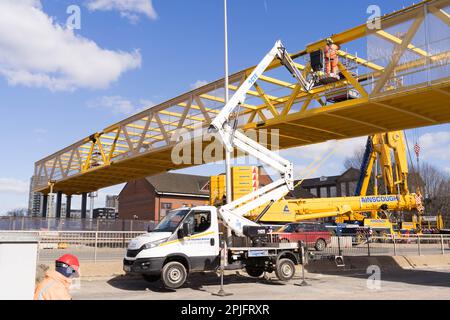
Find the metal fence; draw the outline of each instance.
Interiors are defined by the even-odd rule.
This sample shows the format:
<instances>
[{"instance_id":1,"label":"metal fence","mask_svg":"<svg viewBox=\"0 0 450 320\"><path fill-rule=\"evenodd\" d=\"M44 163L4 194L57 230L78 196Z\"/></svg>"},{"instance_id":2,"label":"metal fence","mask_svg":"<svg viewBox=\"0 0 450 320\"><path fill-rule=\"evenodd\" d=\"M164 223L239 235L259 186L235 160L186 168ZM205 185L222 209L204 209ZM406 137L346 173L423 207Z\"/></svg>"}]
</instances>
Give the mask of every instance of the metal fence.
<instances>
[{"instance_id":1,"label":"metal fence","mask_svg":"<svg viewBox=\"0 0 450 320\"><path fill-rule=\"evenodd\" d=\"M425 255L446 254L450 254L450 235L431 234L402 236L395 235L377 236L371 236L360 238L349 236L332 236L331 238L323 237L323 233L316 233L312 232L307 234L283 233L277 233L269 235L268 242L272 244L303 241L306 245L309 251L325 255L360 256L369 256L384 255L388 256L403 255ZM235 238L235 243L246 246L251 245L249 238ZM320 241L323 241L321 246Z\"/></svg>"},{"instance_id":2,"label":"metal fence","mask_svg":"<svg viewBox=\"0 0 450 320\"><path fill-rule=\"evenodd\" d=\"M105 219L54 218L30 217L0 217L0 230L26 230L45 231L49 230L56 231L118 231L146 231L150 226L151 230L155 225L155 221L131 220L117 219L113 220Z\"/></svg>"},{"instance_id":3,"label":"metal fence","mask_svg":"<svg viewBox=\"0 0 450 320\"><path fill-rule=\"evenodd\" d=\"M128 243L134 238L146 232L140 231L83 231L0 231L1 233L32 234L36 235L39 239L38 248L38 259L39 263L44 263L53 261L65 253L70 253L76 255L81 261L115 261L123 259Z\"/></svg>"},{"instance_id":4,"label":"metal fence","mask_svg":"<svg viewBox=\"0 0 450 320\"><path fill-rule=\"evenodd\" d=\"M316 233L312 232L307 234L283 233L278 233L270 234L266 241L272 244L303 241L306 245L309 251L319 255L329 256L334 256L338 255L345 256L379 256L383 255L388 256L405 255L403 256L423 255L450 254L450 235L440 235L432 234L401 236L392 235L380 236L374 236L359 238L348 236L341 236L323 237L323 233ZM241 246L252 246L251 242L248 238L234 237L233 240L234 245ZM324 240L326 246L318 245L320 239Z\"/></svg>"},{"instance_id":5,"label":"metal fence","mask_svg":"<svg viewBox=\"0 0 450 320\"><path fill-rule=\"evenodd\" d=\"M446 254L450 253L450 235L417 235L403 236L389 235L381 237L373 236L356 243L352 237L332 237L332 242L321 252L331 255L354 256L381 256L379 255L390 256L427 255Z\"/></svg>"},{"instance_id":6,"label":"metal fence","mask_svg":"<svg viewBox=\"0 0 450 320\"><path fill-rule=\"evenodd\" d=\"M134 238L146 232L144 231L0 231L1 233L34 234L39 238L38 262L44 263L53 261L60 256L66 253L76 254L81 261L117 261L123 259L128 243ZM326 241L326 247L318 251L316 244L317 240L316 236L306 236L302 239L310 251L324 255L360 256L433 255L450 253L450 235L414 235L398 237L393 235L382 237L370 237L356 244L352 237L332 237ZM281 234L272 234L269 240L273 243L293 242L293 239L289 240ZM247 238L235 238L233 246L249 245Z\"/></svg>"}]
</instances>

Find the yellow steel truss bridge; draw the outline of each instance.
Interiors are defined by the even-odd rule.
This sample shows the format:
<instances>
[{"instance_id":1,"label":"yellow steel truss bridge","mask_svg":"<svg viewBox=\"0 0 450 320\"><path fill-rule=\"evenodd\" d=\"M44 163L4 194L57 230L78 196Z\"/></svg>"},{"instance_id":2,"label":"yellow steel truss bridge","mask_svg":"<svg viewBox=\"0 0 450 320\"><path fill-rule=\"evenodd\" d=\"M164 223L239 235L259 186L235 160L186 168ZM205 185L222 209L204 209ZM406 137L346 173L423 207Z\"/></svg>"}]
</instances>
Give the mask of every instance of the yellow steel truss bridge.
<instances>
[{"instance_id":1,"label":"yellow steel truss bridge","mask_svg":"<svg viewBox=\"0 0 450 320\"><path fill-rule=\"evenodd\" d=\"M371 24L364 24L332 36L333 41L341 47L338 52L340 77L338 81L325 81L316 85L307 93L280 64L279 60L273 62L247 94L247 99L241 106L238 118L239 127L245 130L253 129L259 132L263 129L270 131L271 138L277 140L281 149L312 144L334 139L344 139L387 131L421 127L450 122L450 17L449 12L450 0L428 0L380 18L381 29L373 29ZM192 133L194 141L199 130L206 127L224 106L224 79L220 79L141 112L102 130L36 162L33 189L48 194L51 185L54 192L62 192L69 195L89 192L137 178L203 163L193 151L190 163L174 163L170 157L177 132ZM301 51L291 55L296 67L302 72L305 78L310 79L313 73L311 54L325 48L326 39L308 45ZM229 91L231 96L255 67L251 67L229 76ZM359 55L345 48L364 48L368 52Z\"/></svg>"}]
</instances>

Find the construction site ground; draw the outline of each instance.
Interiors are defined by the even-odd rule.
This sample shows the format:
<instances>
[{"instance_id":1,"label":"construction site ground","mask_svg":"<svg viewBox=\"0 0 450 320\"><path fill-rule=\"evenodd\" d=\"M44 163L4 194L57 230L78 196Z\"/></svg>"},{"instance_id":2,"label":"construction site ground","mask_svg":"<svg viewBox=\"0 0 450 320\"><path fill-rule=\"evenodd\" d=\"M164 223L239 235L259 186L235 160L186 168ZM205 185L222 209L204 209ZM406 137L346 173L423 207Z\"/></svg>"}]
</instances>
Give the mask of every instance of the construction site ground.
<instances>
[{"instance_id":1,"label":"construction site ground","mask_svg":"<svg viewBox=\"0 0 450 320\"><path fill-rule=\"evenodd\" d=\"M224 279L225 290L233 294L227 299L278 299L282 300L305 299L450 299L450 256L437 256L383 257L352 257L346 258L346 266L338 268L332 261L322 261L310 263L305 274L306 281L310 286L295 286L302 282L300 266L295 278L286 283L279 282L273 274L268 274L268 279L261 278L257 279L249 277L244 271L226 271ZM220 279L216 273L191 274L186 285L176 291L163 288L161 282L148 283L138 276L125 276L121 270L121 262L102 262L95 265L87 263L83 266L83 275L80 281L74 287L72 294L74 299L220 299L224 299L211 294L219 292L220 286ZM367 271L367 266L378 266L381 270L379 285L371 279Z\"/></svg>"}]
</instances>

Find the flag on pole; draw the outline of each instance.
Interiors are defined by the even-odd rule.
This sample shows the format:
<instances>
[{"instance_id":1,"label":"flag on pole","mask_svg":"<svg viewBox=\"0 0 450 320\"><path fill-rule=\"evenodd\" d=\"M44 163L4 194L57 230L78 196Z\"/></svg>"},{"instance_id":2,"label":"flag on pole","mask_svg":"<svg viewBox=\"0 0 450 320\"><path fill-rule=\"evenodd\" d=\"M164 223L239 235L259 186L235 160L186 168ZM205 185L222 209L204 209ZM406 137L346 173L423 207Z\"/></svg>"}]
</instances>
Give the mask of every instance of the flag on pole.
<instances>
[{"instance_id":1,"label":"flag on pole","mask_svg":"<svg viewBox=\"0 0 450 320\"><path fill-rule=\"evenodd\" d=\"M418 143L417 142L414 146L414 150L417 157L418 159L420 151L420 147Z\"/></svg>"}]
</instances>

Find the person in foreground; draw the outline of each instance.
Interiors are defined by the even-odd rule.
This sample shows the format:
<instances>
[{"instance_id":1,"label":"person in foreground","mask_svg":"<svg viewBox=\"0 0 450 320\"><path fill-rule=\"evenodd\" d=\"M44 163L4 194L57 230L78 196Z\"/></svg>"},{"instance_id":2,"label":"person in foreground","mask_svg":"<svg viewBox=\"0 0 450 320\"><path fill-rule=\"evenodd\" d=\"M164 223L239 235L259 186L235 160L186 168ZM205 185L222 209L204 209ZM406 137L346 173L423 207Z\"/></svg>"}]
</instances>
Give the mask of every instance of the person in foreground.
<instances>
[{"instance_id":1,"label":"person in foreground","mask_svg":"<svg viewBox=\"0 0 450 320\"><path fill-rule=\"evenodd\" d=\"M55 260L55 270L51 270L47 271L44 280L39 283L35 289L34 300L71 300L72 298L69 292L69 289L72 283L72 279L79 276L79 262L76 256L70 254L66 254Z\"/></svg>"}]
</instances>

